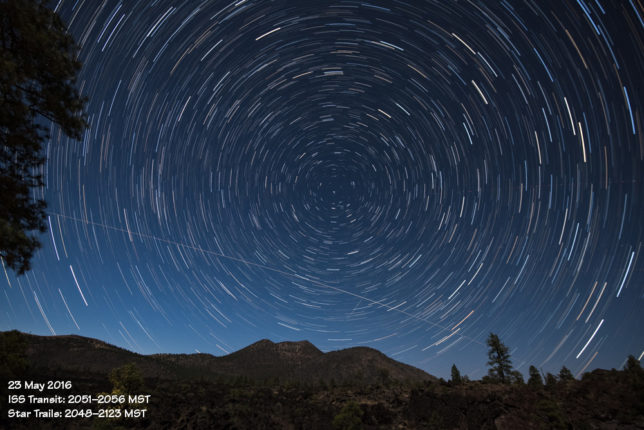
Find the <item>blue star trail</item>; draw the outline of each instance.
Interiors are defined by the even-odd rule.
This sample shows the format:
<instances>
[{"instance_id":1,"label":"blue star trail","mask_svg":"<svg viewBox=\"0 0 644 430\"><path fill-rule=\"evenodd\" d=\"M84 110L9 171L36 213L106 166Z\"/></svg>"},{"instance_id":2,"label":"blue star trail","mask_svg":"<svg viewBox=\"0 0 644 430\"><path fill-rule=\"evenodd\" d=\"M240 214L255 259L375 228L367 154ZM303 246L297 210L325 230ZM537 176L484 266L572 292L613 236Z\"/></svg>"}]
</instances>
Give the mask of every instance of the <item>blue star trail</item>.
<instances>
[{"instance_id":1,"label":"blue star trail","mask_svg":"<svg viewBox=\"0 0 644 430\"><path fill-rule=\"evenodd\" d=\"M452 363L475 379L486 373L486 337L493 331L509 346L515 367L525 373L530 364L554 373L564 364L576 374L599 367L620 369L628 354L644 355L644 188L643 88L644 64L644 11L641 1L352 1L206 1L104 2L62 0L52 4L80 46L79 89L87 98L88 127L81 140L69 140L53 125L47 146L46 185L37 193L48 201L48 230L29 274L19 277L4 270L1 327L41 334L77 334L99 338L141 353L202 351L220 356L259 340L309 340L324 351L366 345L439 376L447 376Z\"/></svg>"}]
</instances>

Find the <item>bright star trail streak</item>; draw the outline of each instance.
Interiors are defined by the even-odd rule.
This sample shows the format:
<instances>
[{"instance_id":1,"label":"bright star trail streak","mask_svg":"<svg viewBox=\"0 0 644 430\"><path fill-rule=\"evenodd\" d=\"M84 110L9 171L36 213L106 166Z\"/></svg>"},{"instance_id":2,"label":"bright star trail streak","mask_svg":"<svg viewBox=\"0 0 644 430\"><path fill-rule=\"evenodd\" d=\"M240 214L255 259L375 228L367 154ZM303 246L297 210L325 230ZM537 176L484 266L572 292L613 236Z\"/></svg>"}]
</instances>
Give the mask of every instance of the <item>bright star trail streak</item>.
<instances>
[{"instance_id":1,"label":"bright star trail streak","mask_svg":"<svg viewBox=\"0 0 644 430\"><path fill-rule=\"evenodd\" d=\"M61 0L53 5L80 46L79 88L87 98L88 129L79 141L67 139L52 125L47 148L46 186L38 192L48 200L48 231L27 275L18 277L3 264L1 328L44 334L76 334L95 337L141 353L233 351L266 337L274 341L307 339L325 351L363 345L446 378L453 363L474 379L486 374L486 337L493 331L510 348L514 365L525 374L530 364L556 374L563 364L576 374L596 368L620 368L629 354L644 355L644 224L644 136L642 128L644 57L644 12L641 1L564 0L560 1L302 1L104 2Z\"/></svg>"}]
</instances>

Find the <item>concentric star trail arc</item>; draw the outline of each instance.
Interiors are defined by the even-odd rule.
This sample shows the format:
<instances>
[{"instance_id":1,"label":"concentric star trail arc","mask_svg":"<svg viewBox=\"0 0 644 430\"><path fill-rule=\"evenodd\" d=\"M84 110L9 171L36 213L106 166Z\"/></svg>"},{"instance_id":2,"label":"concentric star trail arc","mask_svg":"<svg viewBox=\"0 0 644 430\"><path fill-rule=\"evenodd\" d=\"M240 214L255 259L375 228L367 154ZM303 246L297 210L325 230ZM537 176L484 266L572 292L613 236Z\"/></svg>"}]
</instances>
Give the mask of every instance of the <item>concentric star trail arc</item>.
<instances>
[{"instance_id":1,"label":"concentric star trail arc","mask_svg":"<svg viewBox=\"0 0 644 430\"><path fill-rule=\"evenodd\" d=\"M510 347L515 367L526 374L530 364L554 374L564 365L576 374L599 367L618 369L629 354L639 357L644 350L644 255L644 159L643 120L644 33L642 1L565 0L463 1L274 1L143 2L59 0L54 6L80 47L78 87L87 99L88 128L80 140L68 139L52 124L46 147L45 185L37 192L48 201L48 230L26 276L6 272L0 325L41 334L72 333L98 338L140 353L234 351L260 340L308 340L324 351L365 345L439 376L448 377L453 364L474 379L486 374L486 339L493 332Z\"/></svg>"}]
</instances>

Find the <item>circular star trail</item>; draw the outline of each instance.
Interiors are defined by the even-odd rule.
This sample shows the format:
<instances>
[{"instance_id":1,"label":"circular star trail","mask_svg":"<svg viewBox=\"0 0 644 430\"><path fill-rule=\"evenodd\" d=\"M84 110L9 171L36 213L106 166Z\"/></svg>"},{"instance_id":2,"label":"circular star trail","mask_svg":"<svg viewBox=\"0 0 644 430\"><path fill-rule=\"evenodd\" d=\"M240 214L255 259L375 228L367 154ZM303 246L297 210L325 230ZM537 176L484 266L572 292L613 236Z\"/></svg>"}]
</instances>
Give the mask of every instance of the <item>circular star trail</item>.
<instances>
[{"instance_id":1,"label":"circular star trail","mask_svg":"<svg viewBox=\"0 0 644 430\"><path fill-rule=\"evenodd\" d=\"M485 373L485 338L493 331L510 347L516 368L525 372L530 364L555 371L564 364L577 373L597 367L621 367L627 355L644 353L643 281L644 141L642 136L643 10L640 1L361 1L101 2L60 0L56 7L80 46L81 71L79 85L88 102L89 127L81 141L67 140L52 126L43 196L49 201L49 230L29 275L5 277L2 326L41 333L74 333L96 337L142 352L230 352L262 338L277 340L308 339L324 350L366 345L443 377L453 362L476 378Z\"/></svg>"}]
</instances>

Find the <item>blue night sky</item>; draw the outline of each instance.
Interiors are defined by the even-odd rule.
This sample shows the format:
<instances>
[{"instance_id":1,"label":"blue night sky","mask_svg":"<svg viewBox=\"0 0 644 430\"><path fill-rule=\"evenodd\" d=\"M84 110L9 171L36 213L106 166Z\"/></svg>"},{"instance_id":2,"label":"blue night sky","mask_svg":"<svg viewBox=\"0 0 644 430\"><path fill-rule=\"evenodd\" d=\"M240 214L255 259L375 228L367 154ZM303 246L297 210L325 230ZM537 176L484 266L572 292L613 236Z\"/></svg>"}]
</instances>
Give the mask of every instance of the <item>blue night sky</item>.
<instances>
[{"instance_id":1,"label":"blue night sky","mask_svg":"<svg viewBox=\"0 0 644 430\"><path fill-rule=\"evenodd\" d=\"M307 339L324 351L365 345L438 376L448 377L452 362L473 379L486 374L486 337L494 331L510 349L514 365L525 374L530 364L555 373L565 364L575 374L596 368L621 368L628 354L641 358L644 351L644 131L643 127L644 11L641 0L463 1L135 1L62 0L53 3L81 48L79 87L88 100L88 128L81 141L65 138L55 126L47 143L46 185L40 193L48 202L48 232L28 274L18 277L7 269L1 275L0 327L40 334L76 334L98 338L140 353L201 351L221 356L266 337L274 341Z\"/></svg>"}]
</instances>

